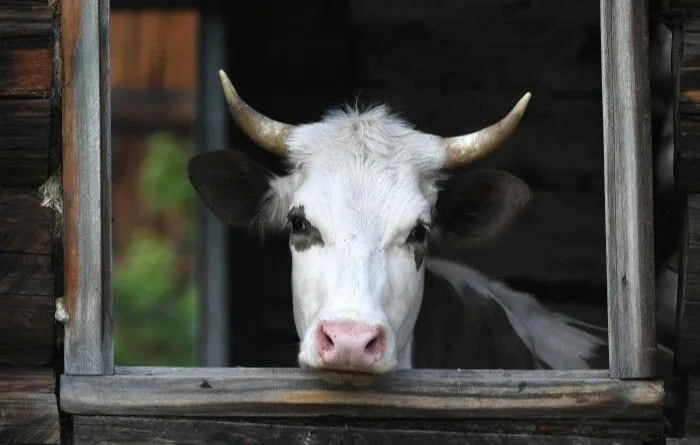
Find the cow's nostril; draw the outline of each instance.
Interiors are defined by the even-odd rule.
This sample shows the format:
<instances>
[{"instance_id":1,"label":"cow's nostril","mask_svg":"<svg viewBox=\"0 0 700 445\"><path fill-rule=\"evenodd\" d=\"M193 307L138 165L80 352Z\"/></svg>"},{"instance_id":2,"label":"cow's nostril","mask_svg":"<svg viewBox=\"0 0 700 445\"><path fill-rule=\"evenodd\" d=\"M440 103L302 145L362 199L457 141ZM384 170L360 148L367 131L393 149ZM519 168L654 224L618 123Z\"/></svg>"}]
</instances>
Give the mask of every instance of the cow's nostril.
<instances>
[{"instance_id":1,"label":"cow's nostril","mask_svg":"<svg viewBox=\"0 0 700 445\"><path fill-rule=\"evenodd\" d=\"M372 353L372 351L376 346L378 339L376 337L373 339L366 345L365 350L366 352L371 353Z\"/></svg>"},{"instance_id":2,"label":"cow's nostril","mask_svg":"<svg viewBox=\"0 0 700 445\"><path fill-rule=\"evenodd\" d=\"M317 331L317 344L319 348L323 351L327 351L333 349L334 345L333 339L330 335L326 333L323 326Z\"/></svg>"},{"instance_id":3,"label":"cow's nostril","mask_svg":"<svg viewBox=\"0 0 700 445\"><path fill-rule=\"evenodd\" d=\"M384 347L384 338L381 332L379 332L366 344L365 349L365 353L371 356L379 356L382 354Z\"/></svg>"}]
</instances>

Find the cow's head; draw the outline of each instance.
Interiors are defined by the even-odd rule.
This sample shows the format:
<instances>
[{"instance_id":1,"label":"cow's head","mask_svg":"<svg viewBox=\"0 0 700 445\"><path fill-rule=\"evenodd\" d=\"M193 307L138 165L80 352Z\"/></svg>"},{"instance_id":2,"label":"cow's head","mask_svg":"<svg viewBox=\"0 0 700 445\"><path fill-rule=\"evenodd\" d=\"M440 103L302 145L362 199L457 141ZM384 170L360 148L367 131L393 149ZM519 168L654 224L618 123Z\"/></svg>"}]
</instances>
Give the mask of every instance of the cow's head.
<instances>
[{"instance_id":1,"label":"cow's head","mask_svg":"<svg viewBox=\"0 0 700 445\"><path fill-rule=\"evenodd\" d=\"M251 109L238 95L222 70L221 79L231 113L240 127L260 146L288 160L288 175L275 178L240 151L219 151L198 155L189 162L190 179L202 198L218 217L234 227L264 230L288 230L292 262L292 284L295 325L300 339L299 364L307 367L379 373L410 366L412 333L422 300L425 256L429 234L437 219L441 227L461 237L482 238L497 231L523 207L529 195L526 185L512 175L496 171L474 171L449 182L438 201L438 192L447 169L469 163L489 153L511 136L525 110L530 94L525 95L505 118L489 127L467 135L445 138L417 131L380 107L363 112L352 110L331 112L321 122L295 126L277 122ZM443 202L459 202L443 211Z\"/></svg>"}]
</instances>

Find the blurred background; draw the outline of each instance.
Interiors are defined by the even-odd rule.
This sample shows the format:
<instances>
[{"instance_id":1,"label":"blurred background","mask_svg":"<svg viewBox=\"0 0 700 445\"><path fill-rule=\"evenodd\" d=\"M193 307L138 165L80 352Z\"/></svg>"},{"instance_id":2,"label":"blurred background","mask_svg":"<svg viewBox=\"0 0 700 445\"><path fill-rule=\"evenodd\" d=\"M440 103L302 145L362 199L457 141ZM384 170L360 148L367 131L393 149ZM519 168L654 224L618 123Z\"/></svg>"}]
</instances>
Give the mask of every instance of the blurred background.
<instances>
[{"instance_id":1,"label":"blurred background","mask_svg":"<svg viewBox=\"0 0 700 445\"><path fill-rule=\"evenodd\" d=\"M111 15L112 141L113 158L114 270L113 277L116 363L120 365L149 365L191 366L196 364L196 334L197 290L195 278L198 235L194 195L186 174L187 163L194 151L193 131L194 127L197 65L198 12L194 10L116 10Z\"/></svg>"},{"instance_id":2,"label":"blurred background","mask_svg":"<svg viewBox=\"0 0 700 445\"><path fill-rule=\"evenodd\" d=\"M319 119L328 108L359 99L361 103L385 102L422 130L448 136L469 132L500 119L527 90L533 93L532 102L515 136L499 151L472 168L502 168L524 179L534 191L531 205L515 225L495 242L484 245L436 245L431 253L464 262L521 290L531 292L555 310L592 304L603 311L577 311L584 320L605 325L605 248L599 2L568 0L417 0L411 1L335 0L238 2L179 0L113 0L111 27L114 224L114 304L117 365L294 366L297 343L292 317L287 239L268 238L265 244L224 228L197 200L186 176L187 161L195 152L233 148L248 151L276 172L281 167L277 160L257 148L230 122L216 72L226 69L243 99L270 117L295 124Z\"/></svg>"}]
</instances>

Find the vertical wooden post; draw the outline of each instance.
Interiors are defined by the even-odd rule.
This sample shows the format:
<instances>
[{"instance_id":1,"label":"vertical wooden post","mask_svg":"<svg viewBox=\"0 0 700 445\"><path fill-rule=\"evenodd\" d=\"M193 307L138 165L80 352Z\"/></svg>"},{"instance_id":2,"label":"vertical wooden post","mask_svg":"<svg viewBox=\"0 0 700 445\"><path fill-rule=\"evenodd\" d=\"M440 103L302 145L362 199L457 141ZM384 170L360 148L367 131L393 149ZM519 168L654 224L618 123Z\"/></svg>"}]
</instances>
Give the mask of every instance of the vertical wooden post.
<instances>
[{"instance_id":1,"label":"vertical wooden post","mask_svg":"<svg viewBox=\"0 0 700 445\"><path fill-rule=\"evenodd\" d=\"M652 169L650 118L650 97L648 43L648 0L601 0L601 31L605 177L609 335L610 349L610 370L612 378L647 378L656 376L656 344L653 248Z\"/></svg>"},{"instance_id":2,"label":"vertical wooden post","mask_svg":"<svg viewBox=\"0 0 700 445\"><path fill-rule=\"evenodd\" d=\"M111 220L109 70L109 0L86 1L80 0L62 0L61 8L62 115L63 171L65 226L65 304L70 318L66 324L65 347L65 373L70 374L113 374L112 314L111 309Z\"/></svg>"},{"instance_id":3,"label":"vertical wooden post","mask_svg":"<svg viewBox=\"0 0 700 445\"><path fill-rule=\"evenodd\" d=\"M199 293L198 304L198 359L201 366L214 366L221 367L230 366L229 303L229 255L228 228L208 209L200 201L198 205L198 217L201 229L198 268ZM226 33L221 9L207 4L201 10L199 26L198 99L198 118L196 130L196 145L198 152L203 152L228 148L227 122L229 118L218 75L219 69L224 68L226 58L225 51Z\"/></svg>"}]
</instances>

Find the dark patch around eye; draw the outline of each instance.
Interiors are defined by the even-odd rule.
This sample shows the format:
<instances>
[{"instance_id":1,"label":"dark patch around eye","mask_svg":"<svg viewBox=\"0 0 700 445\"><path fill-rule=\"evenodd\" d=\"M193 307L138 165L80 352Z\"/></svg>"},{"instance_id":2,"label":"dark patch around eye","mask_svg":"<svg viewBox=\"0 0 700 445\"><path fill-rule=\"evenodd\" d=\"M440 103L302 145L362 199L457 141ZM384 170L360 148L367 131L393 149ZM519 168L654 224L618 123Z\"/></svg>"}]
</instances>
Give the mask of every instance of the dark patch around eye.
<instances>
[{"instance_id":1,"label":"dark patch around eye","mask_svg":"<svg viewBox=\"0 0 700 445\"><path fill-rule=\"evenodd\" d=\"M414 260L416 265L416 269L419 270L424 260L427 253L427 243L422 244L414 246Z\"/></svg>"},{"instance_id":2,"label":"dark patch around eye","mask_svg":"<svg viewBox=\"0 0 700 445\"><path fill-rule=\"evenodd\" d=\"M418 220L416 225L406 240L406 244L413 249L415 263L417 270L419 270L424 260L427 253L427 241L430 229L428 223Z\"/></svg>"},{"instance_id":3,"label":"dark patch around eye","mask_svg":"<svg viewBox=\"0 0 700 445\"><path fill-rule=\"evenodd\" d=\"M296 206L289 211L288 216L288 225L290 229L290 245L298 251L304 251L315 245L323 246L324 244L320 231L315 227L306 219L303 206Z\"/></svg>"}]
</instances>

